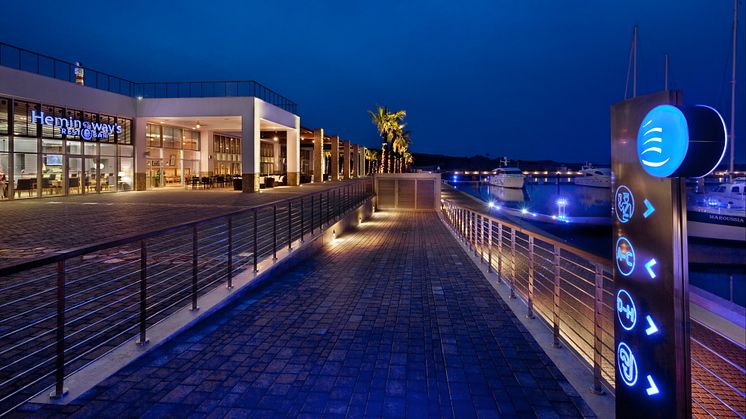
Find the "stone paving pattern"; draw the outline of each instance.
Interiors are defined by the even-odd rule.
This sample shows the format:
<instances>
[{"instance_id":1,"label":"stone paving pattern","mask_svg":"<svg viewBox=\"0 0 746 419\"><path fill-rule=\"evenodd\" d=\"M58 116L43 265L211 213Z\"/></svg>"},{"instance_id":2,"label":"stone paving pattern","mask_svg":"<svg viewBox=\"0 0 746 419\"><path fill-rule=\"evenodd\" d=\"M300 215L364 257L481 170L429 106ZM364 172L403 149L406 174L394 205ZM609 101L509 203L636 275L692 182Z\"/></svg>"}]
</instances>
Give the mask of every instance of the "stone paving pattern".
<instances>
[{"instance_id":1,"label":"stone paving pattern","mask_svg":"<svg viewBox=\"0 0 746 419\"><path fill-rule=\"evenodd\" d=\"M345 235L292 271L274 278L268 286L239 300L125 368L67 406L26 405L12 413L11 417L50 417L70 414L74 417L262 417L292 416L307 417L568 417L593 416L586 405L503 302L434 213L385 213L378 213L356 233Z\"/></svg>"},{"instance_id":2,"label":"stone paving pattern","mask_svg":"<svg viewBox=\"0 0 746 419\"><path fill-rule=\"evenodd\" d=\"M113 193L7 201L0 203L0 217L3 221L3 233L0 237L0 266L11 264L20 259L35 257L122 236L132 235L222 214L279 200L336 187L351 181L318 184L306 184L301 187L281 187L263 190L259 193L247 194L225 188L202 190L170 188L154 191Z\"/></svg>"}]
</instances>

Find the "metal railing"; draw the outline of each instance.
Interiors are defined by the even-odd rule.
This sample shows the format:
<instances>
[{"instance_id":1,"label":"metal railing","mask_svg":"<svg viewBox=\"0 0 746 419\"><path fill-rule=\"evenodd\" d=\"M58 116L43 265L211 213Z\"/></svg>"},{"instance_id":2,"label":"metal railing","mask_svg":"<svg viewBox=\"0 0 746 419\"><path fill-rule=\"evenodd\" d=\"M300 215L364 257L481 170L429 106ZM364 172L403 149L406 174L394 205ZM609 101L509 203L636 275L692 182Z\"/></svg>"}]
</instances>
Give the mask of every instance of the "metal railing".
<instances>
[{"instance_id":1,"label":"metal railing","mask_svg":"<svg viewBox=\"0 0 746 419\"><path fill-rule=\"evenodd\" d=\"M593 372L592 391L599 393L607 390L613 393L615 376L614 329L614 286L611 261L567 244L525 229L519 226L462 206L452 200L443 200L441 208L444 218L468 247L488 266L488 270L497 274L498 282L509 286L511 298L519 297L526 302L528 318L538 318L552 330L555 347L566 346ZM692 410L695 417L743 417L746 412L746 348L691 318Z\"/></svg>"},{"instance_id":2,"label":"metal railing","mask_svg":"<svg viewBox=\"0 0 746 419\"><path fill-rule=\"evenodd\" d=\"M329 189L159 230L61 252L0 269L0 415L19 405L45 388L54 385L53 397L63 394L65 378L131 338L138 336L140 342L147 342L148 328L186 306L197 309L200 297L218 286L233 287L233 277L243 270L259 270L261 261L268 258L276 259L278 250L296 246L334 223L347 212L357 207L374 193L371 179L363 179Z\"/></svg>"},{"instance_id":3,"label":"metal railing","mask_svg":"<svg viewBox=\"0 0 746 419\"><path fill-rule=\"evenodd\" d=\"M256 97L288 111L297 114L297 104L269 88L253 80L222 81L172 82L135 82L83 66L84 70L84 82L86 86L131 97L144 98L183 98L206 97ZM0 65L65 81L75 83L76 79L75 71L76 65L70 62L4 43L0 41Z\"/></svg>"}]
</instances>

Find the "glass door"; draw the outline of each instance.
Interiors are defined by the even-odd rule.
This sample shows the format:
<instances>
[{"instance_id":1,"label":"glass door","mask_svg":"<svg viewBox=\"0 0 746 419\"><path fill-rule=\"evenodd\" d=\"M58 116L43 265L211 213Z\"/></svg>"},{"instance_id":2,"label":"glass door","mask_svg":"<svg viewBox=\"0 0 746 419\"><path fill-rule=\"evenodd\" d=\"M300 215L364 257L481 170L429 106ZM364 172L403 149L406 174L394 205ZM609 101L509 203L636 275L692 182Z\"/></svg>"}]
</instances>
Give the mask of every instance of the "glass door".
<instances>
[{"instance_id":1,"label":"glass door","mask_svg":"<svg viewBox=\"0 0 746 419\"><path fill-rule=\"evenodd\" d=\"M67 157L67 180L68 194L79 194L83 193L83 183L82 181L84 172L83 167L83 162L81 157Z\"/></svg>"},{"instance_id":2,"label":"glass door","mask_svg":"<svg viewBox=\"0 0 746 419\"><path fill-rule=\"evenodd\" d=\"M97 159L95 158L88 157L84 159L84 181L83 183L84 193L95 193L98 191L98 187L99 173Z\"/></svg>"},{"instance_id":3,"label":"glass door","mask_svg":"<svg viewBox=\"0 0 746 419\"><path fill-rule=\"evenodd\" d=\"M164 182L162 166L160 159L146 159L146 166L147 188L150 189L158 188L164 186Z\"/></svg>"}]
</instances>

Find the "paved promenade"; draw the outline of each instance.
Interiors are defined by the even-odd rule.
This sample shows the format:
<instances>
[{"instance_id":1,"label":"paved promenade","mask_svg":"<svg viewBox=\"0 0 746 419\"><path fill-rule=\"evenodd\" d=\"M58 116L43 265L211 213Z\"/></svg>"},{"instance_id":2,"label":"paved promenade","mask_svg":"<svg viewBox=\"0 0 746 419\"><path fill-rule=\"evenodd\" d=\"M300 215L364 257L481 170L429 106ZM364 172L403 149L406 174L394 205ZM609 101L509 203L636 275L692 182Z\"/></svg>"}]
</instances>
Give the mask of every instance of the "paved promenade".
<instances>
[{"instance_id":1,"label":"paved promenade","mask_svg":"<svg viewBox=\"0 0 746 419\"><path fill-rule=\"evenodd\" d=\"M246 194L226 188L203 190L188 190L180 188L166 188L156 191L101 194L21 200L0 203L0 217L3 221L3 233L0 237L0 266L9 264L16 260L44 255L125 235L131 235L226 213L253 206L339 186L345 182L333 182L321 184L306 184L301 187L282 187L264 190L260 193Z\"/></svg>"},{"instance_id":2,"label":"paved promenade","mask_svg":"<svg viewBox=\"0 0 746 419\"><path fill-rule=\"evenodd\" d=\"M230 305L204 322L121 371L66 407L26 405L12 414L18 417L41 417L71 414L75 417L243 417L253 416L364 417L436 416L445 417L575 417L592 414L473 264L434 213L378 213L357 232L344 236L295 269L274 279L269 286Z\"/></svg>"}]
</instances>

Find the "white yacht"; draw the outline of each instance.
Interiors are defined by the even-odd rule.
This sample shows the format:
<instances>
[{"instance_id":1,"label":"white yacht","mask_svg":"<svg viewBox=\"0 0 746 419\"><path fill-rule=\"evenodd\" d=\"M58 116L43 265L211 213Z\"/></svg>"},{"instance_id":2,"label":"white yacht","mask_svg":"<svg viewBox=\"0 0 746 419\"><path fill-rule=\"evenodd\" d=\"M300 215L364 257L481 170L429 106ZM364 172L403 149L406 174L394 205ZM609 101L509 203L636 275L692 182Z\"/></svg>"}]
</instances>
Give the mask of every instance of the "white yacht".
<instances>
[{"instance_id":1,"label":"white yacht","mask_svg":"<svg viewBox=\"0 0 746 419\"><path fill-rule=\"evenodd\" d=\"M746 178L736 178L732 183L728 183L717 186L713 191L698 195L691 196L687 207L687 228L689 236L714 239L738 241L742 242L746 241Z\"/></svg>"},{"instance_id":2,"label":"white yacht","mask_svg":"<svg viewBox=\"0 0 746 419\"><path fill-rule=\"evenodd\" d=\"M588 164L582 167L581 174L574 178L574 183L577 185L604 188L610 188L611 184L611 172L609 168L595 168Z\"/></svg>"},{"instance_id":3,"label":"white yacht","mask_svg":"<svg viewBox=\"0 0 746 419\"><path fill-rule=\"evenodd\" d=\"M492 174L487 177L488 183L495 186L520 189L524 186L525 177L521 170L515 167L500 167L492 171Z\"/></svg>"}]
</instances>

